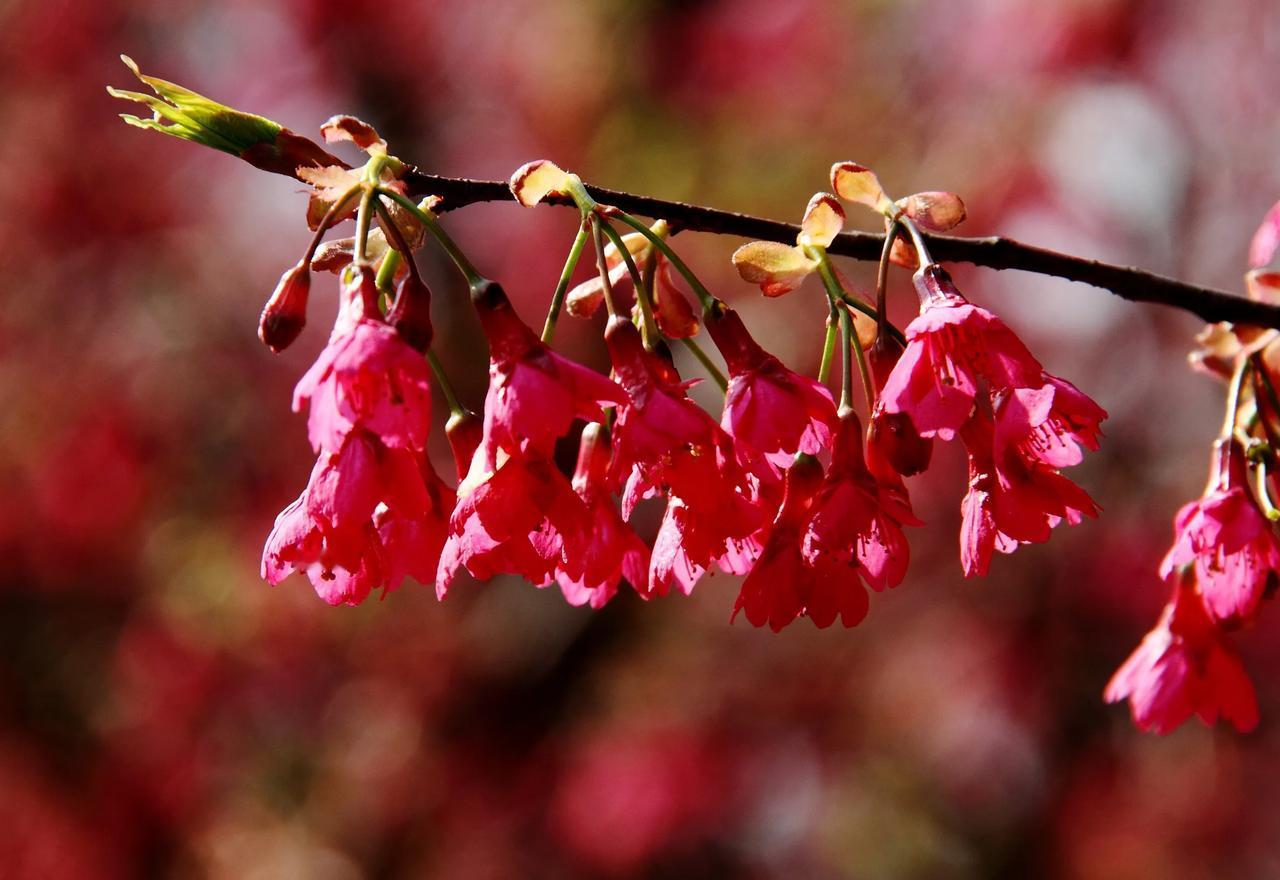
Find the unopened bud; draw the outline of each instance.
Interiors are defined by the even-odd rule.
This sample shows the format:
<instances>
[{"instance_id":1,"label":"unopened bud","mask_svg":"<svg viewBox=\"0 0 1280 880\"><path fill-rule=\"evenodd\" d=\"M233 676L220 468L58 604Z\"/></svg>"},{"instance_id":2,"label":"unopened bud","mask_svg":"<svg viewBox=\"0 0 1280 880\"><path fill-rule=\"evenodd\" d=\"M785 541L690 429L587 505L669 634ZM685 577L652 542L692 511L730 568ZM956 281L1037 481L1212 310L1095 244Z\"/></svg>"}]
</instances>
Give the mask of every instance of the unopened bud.
<instances>
[{"instance_id":1,"label":"unopened bud","mask_svg":"<svg viewBox=\"0 0 1280 880\"><path fill-rule=\"evenodd\" d=\"M919 435L907 413L886 413L879 408L872 417L868 443L868 466L878 476L884 465L888 465L897 475L910 476L921 473L929 467L934 442Z\"/></svg>"},{"instance_id":2,"label":"unopened bud","mask_svg":"<svg viewBox=\"0 0 1280 880\"><path fill-rule=\"evenodd\" d=\"M300 334L305 324L306 310L310 284L310 274L306 266L299 264L285 272L261 313L259 325L259 337L269 349L277 353L288 347Z\"/></svg>"},{"instance_id":3,"label":"unopened bud","mask_svg":"<svg viewBox=\"0 0 1280 880\"><path fill-rule=\"evenodd\" d=\"M425 352L430 347L433 337L433 329L430 312L431 296L429 288L413 273L409 273L398 283L396 299L387 316L388 323L392 325L403 339L420 352Z\"/></svg>"},{"instance_id":4,"label":"unopened bud","mask_svg":"<svg viewBox=\"0 0 1280 880\"><path fill-rule=\"evenodd\" d=\"M464 410L452 413L446 424L446 435L454 457L457 477L460 482L466 478L472 459L482 440L483 428L481 420L469 411Z\"/></svg>"},{"instance_id":5,"label":"unopened bud","mask_svg":"<svg viewBox=\"0 0 1280 880\"><path fill-rule=\"evenodd\" d=\"M900 200L896 203L908 217L924 228L938 232L948 231L963 222L966 217L966 210L963 202L959 196L953 193L941 191L929 191L913 194Z\"/></svg>"}]
</instances>

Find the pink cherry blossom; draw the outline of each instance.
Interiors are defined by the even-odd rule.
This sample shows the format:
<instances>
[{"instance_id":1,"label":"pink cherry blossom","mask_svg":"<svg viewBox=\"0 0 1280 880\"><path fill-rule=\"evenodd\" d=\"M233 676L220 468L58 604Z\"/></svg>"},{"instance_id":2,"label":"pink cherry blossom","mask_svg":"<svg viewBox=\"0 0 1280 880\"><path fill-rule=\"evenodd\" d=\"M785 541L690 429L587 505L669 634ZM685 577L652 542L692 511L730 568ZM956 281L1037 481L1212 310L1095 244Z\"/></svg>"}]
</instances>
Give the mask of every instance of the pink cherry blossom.
<instances>
[{"instance_id":1,"label":"pink cherry blossom","mask_svg":"<svg viewBox=\"0 0 1280 880\"><path fill-rule=\"evenodd\" d=\"M1213 472L1204 496L1183 506L1175 517L1175 541L1162 562L1160 574L1167 579L1176 568L1194 565L1200 591L1210 617L1219 622L1243 622L1253 616L1264 593L1275 584L1280 565L1280 549L1273 525L1260 510L1247 489L1243 452L1235 441L1220 442L1214 452Z\"/></svg>"},{"instance_id":2,"label":"pink cherry blossom","mask_svg":"<svg viewBox=\"0 0 1280 880\"><path fill-rule=\"evenodd\" d=\"M1134 723L1142 730L1165 734L1178 727L1194 713L1211 726L1221 717L1242 733L1254 729L1259 719L1255 692L1237 653L1206 614L1202 598L1195 588L1193 575L1178 577L1171 598L1155 627L1115 673L1103 693L1108 704L1128 698Z\"/></svg>"},{"instance_id":3,"label":"pink cherry blossom","mask_svg":"<svg viewBox=\"0 0 1280 880\"><path fill-rule=\"evenodd\" d=\"M370 273L359 273L344 287L340 315L326 348L294 389L293 409L297 412L308 406L308 433L315 451L337 452L348 434L358 427L375 434L386 447L423 450L430 427L430 372L422 356L382 319L376 307L377 293Z\"/></svg>"},{"instance_id":4,"label":"pink cherry blossom","mask_svg":"<svg viewBox=\"0 0 1280 880\"><path fill-rule=\"evenodd\" d=\"M1043 385L1037 388L1018 388L1006 390L1000 394L995 405L996 433L1001 443L1015 447L1028 462L1036 462L1054 468L1074 466L1083 460L1082 446L1095 451L1099 447L1099 424L1107 415L1105 411L1069 382L1045 373Z\"/></svg>"},{"instance_id":5,"label":"pink cherry blossom","mask_svg":"<svg viewBox=\"0 0 1280 880\"><path fill-rule=\"evenodd\" d=\"M1052 529L1064 520L1075 525L1085 517L1097 517L1097 507L1084 490L1052 468L1025 460L1016 448L1003 444L994 432L990 417L978 413L961 429L969 460L969 489L962 503L962 524L960 536L961 563L966 576L986 575L993 550L1011 554L1020 544L1047 542Z\"/></svg>"},{"instance_id":6,"label":"pink cherry blossom","mask_svg":"<svg viewBox=\"0 0 1280 880\"><path fill-rule=\"evenodd\" d=\"M955 288L945 270L934 264L920 268L914 278L921 297L921 314L906 327L907 347L888 377L882 395L885 413L907 413L921 436L951 440L972 411L980 379L994 390L1040 386L1043 369L1014 333L994 314L968 302Z\"/></svg>"},{"instance_id":7,"label":"pink cherry blossom","mask_svg":"<svg viewBox=\"0 0 1280 880\"><path fill-rule=\"evenodd\" d=\"M568 432L574 420L603 421L602 403L618 403L626 399L623 390L606 377L555 353L516 315L509 301L497 286L491 284L484 297L477 300L477 310L490 346L490 383L485 402L484 421L486 442L511 454L530 451L546 457L553 453L555 441Z\"/></svg>"},{"instance_id":8,"label":"pink cherry blossom","mask_svg":"<svg viewBox=\"0 0 1280 880\"><path fill-rule=\"evenodd\" d=\"M860 422L852 412L843 414L836 435L831 466L825 480L812 504L812 513L804 537L804 557L811 565L823 558L830 558L856 568L871 588L877 591L897 586L905 576L909 562L909 550L902 526L921 525L912 513L900 482L886 486L870 473L863 460Z\"/></svg>"},{"instance_id":9,"label":"pink cherry blossom","mask_svg":"<svg viewBox=\"0 0 1280 880\"><path fill-rule=\"evenodd\" d=\"M619 581L623 578L641 590L646 589L649 549L621 518L607 484L610 455L609 433L598 422L585 427L580 443L579 455L572 484L575 492L581 497L591 515L591 533L584 547L581 574L575 577L562 565L556 570L556 578L567 601L574 605L590 604L594 608L600 608L616 594Z\"/></svg>"},{"instance_id":10,"label":"pink cherry blossom","mask_svg":"<svg viewBox=\"0 0 1280 880\"><path fill-rule=\"evenodd\" d=\"M740 450L751 450L762 454L776 467L786 466L797 452L817 454L829 443L837 414L830 391L826 387L783 366L778 359L761 348L749 334L735 310L722 307L716 313L707 315L707 328L727 363L729 378L721 425L737 442Z\"/></svg>"}]
</instances>

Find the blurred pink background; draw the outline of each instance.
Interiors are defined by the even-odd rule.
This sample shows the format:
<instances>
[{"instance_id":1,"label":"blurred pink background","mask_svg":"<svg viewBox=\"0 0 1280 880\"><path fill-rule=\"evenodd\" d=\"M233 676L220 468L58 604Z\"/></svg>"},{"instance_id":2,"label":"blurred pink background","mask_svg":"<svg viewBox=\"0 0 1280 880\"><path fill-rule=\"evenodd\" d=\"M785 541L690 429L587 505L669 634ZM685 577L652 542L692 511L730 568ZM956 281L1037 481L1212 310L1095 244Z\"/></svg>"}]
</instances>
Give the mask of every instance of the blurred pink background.
<instances>
[{"instance_id":1,"label":"blurred pink background","mask_svg":"<svg viewBox=\"0 0 1280 880\"><path fill-rule=\"evenodd\" d=\"M927 528L912 532L913 570L858 628L818 631L802 620L778 635L727 622L737 584L721 575L684 597L642 602L628 590L596 614L517 581L461 586L443 605L416 583L358 608L327 608L300 577L272 590L256 577L262 539L311 468L303 420L289 412L290 388L323 344L335 300L332 280L317 278L308 332L282 357L254 338L260 304L306 243L303 187L214 152L123 126L103 85L133 86L118 52L155 74L312 135L329 114L349 111L375 124L397 154L437 173L505 179L522 161L545 156L602 185L795 220L836 159L870 164L893 194L944 188L965 196L968 234L994 233L1238 291L1250 234L1280 192L1280 7L1270 0L979 0L972 2L449 0L404 3L23 1L0 4L4 299L0 328L0 877L410 878L431 877L1199 878L1280 876L1280 817L1270 805L1280 777L1280 640L1255 629L1236 638L1257 685L1264 723L1248 737L1191 723L1166 739L1141 734L1099 695L1108 677L1154 621L1165 594L1155 575L1177 506L1202 488L1221 390L1184 366L1196 319L1063 281L958 266L961 289L1004 316L1052 371L1068 377L1110 410L1103 449L1074 474L1104 507L1103 517L997 560L985 581L963 580L955 548L964 461L948 447L912 491ZM571 211L476 205L445 219L481 269L505 283L526 319L539 321L575 228ZM727 260L737 239L680 235L678 247L769 347L796 369L816 370L825 307L816 285L774 302L739 280ZM478 328L447 266L428 250L440 347L468 403L480 405L486 375ZM557 347L600 367L599 326L564 319ZM898 318L910 313L907 275L894 272ZM854 282L869 285L873 266L845 264Z\"/></svg>"}]
</instances>

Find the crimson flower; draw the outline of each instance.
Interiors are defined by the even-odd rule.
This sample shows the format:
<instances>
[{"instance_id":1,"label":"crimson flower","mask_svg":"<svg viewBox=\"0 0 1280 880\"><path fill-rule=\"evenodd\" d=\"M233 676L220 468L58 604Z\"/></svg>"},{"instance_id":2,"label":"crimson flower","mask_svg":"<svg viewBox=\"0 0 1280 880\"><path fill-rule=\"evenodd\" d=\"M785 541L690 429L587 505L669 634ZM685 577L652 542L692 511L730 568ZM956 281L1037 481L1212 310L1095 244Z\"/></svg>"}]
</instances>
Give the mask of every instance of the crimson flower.
<instances>
[{"instance_id":1,"label":"crimson flower","mask_svg":"<svg viewBox=\"0 0 1280 880\"><path fill-rule=\"evenodd\" d=\"M1237 653L1206 613L1202 597L1194 586L1195 577L1188 573L1177 578L1171 598L1154 629L1146 635L1141 644L1117 670L1104 690L1104 698L1109 704L1128 698L1134 723L1142 730L1166 734L1195 714L1212 726L1220 716L1242 733L1254 729L1259 719L1255 692Z\"/></svg>"},{"instance_id":2,"label":"crimson flower","mask_svg":"<svg viewBox=\"0 0 1280 880\"><path fill-rule=\"evenodd\" d=\"M1085 491L1055 470L1039 463L1026 461L1015 447L1008 446L995 434L990 417L976 412L963 427L961 434L967 448L969 464L969 488L961 507L960 555L965 576L986 575L993 550L1011 554L1020 544L1046 542L1052 529L1063 520L1076 525L1086 516L1097 517L1097 507Z\"/></svg>"},{"instance_id":3,"label":"crimson flower","mask_svg":"<svg viewBox=\"0 0 1280 880\"><path fill-rule=\"evenodd\" d=\"M590 604L592 608L601 608L616 594L619 580L624 577L635 587L644 590L647 578L650 550L624 522L614 504L607 480L610 457L609 435L600 423L591 423L583 431L572 485L591 515L591 531L583 550L581 574L573 577L563 565L557 569L556 579L567 601L574 605Z\"/></svg>"},{"instance_id":4,"label":"crimson flower","mask_svg":"<svg viewBox=\"0 0 1280 880\"><path fill-rule=\"evenodd\" d=\"M309 406L308 427L310 442L316 451L338 452L348 434L358 426L372 433L387 447L423 450L430 428L430 372L421 354L408 344L381 316L377 308L377 293L371 273L355 271L343 288L339 317L327 346L294 389L293 411Z\"/></svg>"},{"instance_id":5,"label":"crimson flower","mask_svg":"<svg viewBox=\"0 0 1280 880\"><path fill-rule=\"evenodd\" d=\"M650 574L650 589L664 594L680 568L693 579L718 558L733 554L733 542L749 538L761 524L762 514L749 495L752 490L746 474L737 462L732 439L710 416L686 396L687 386L667 361L643 348L638 330L625 319L613 319L605 334L617 378L629 396L617 409L611 477L616 483L626 479L622 495L622 515L628 519L639 500L665 491L674 496L656 542Z\"/></svg>"},{"instance_id":6,"label":"crimson flower","mask_svg":"<svg viewBox=\"0 0 1280 880\"><path fill-rule=\"evenodd\" d=\"M305 571L320 597L331 604L360 604L374 588L394 589L407 574L429 583L444 539L444 521L453 499L420 453L386 447L374 436L361 430L349 434L337 453L321 452L304 493L278 516L263 552L261 575L274 586L294 571Z\"/></svg>"},{"instance_id":7,"label":"crimson flower","mask_svg":"<svg viewBox=\"0 0 1280 880\"><path fill-rule=\"evenodd\" d=\"M593 529L589 511L553 462L533 452L508 454L500 450L490 457L488 437L474 455L470 472L457 489L457 503L449 522L447 535L436 576L437 596L443 599L460 566L482 581L503 573L517 574L536 585L546 585L559 570L575 581L583 577L586 550Z\"/></svg>"},{"instance_id":8,"label":"crimson flower","mask_svg":"<svg viewBox=\"0 0 1280 880\"><path fill-rule=\"evenodd\" d=\"M1167 578L1177 568L1193 565L1207 611L1216 622L1241 622L1252 617L1264 593L1274 585L1280 562L1280 550L1273 527L1248 492L1243 452L1236 441L1220 441L1215 447L1211 478L1202 497L1183 506L1175 517L1175 541L1162 562L1160 574Z\"/></svg>"},{"instance_id":9,"label":"crimson flower","mask_svg":"<svg viewBox=\"0 0 1280 880\"><path fill-rule=\"evenodd\" d=\"M921 298L921 314L906 327L908 345L887 379L882 395L885 413L908 413L920 436L952 440L972 411L979 381L984 379L994 392L1007 388L1040 387L1043 369L1014 333L996 315L969 302L957 291L947 272L935 264L921 267L913 278Z\"/></svg>"},{"instance_id":10,"label":"crimson flower","mask_svg":"<svg viewBox=\"0 0 1280 880\"><path fill-rule=\"evenodd\" d=\"M812 514L804 536L804 558L813 565L821 558L830 558L857 568L870 587L877 591L897 586L905 576L909 561L909 547L901 526L922 524L914 516L900 481L889 484L882 483L867 469L862 452L861 425L856 415L850 411L842 415L835 439L829 472L812 504Z\"/></svg>"},{"instance_id":11,"label":"crimson flower","mask_svg":"<svg viewBox=\"0 0 1280 880\"><path fill-rule=\"evenodd\" d=\"M555 353L517 316L501 288L491 282L474 301L490 347L490 382L484 409L485 440L512 454L529 451L548 457L553 453L555 441L568 432L575 418L593 421L603 420L602 403L619 403L626 399L622 389L606 377Z\"/></svg>"},{"instance_id":12,"label":"crimson flower","mask_svg":"<svg viewBox=\"0 0 1280 880\"><path fill-rule=\"evenodd\" d=\"M776 467L786 466L797 452L817 454L829 443L836 418L836 412L830 391L815 380L797 374L759 346L749 334L735 311L722 305L706 315L707 327L728 366L729 379L721 425L737 442L740 451L749 450L762 454Z\"/></svg>"},{"instance_id":13,"label":"crimson flower","mask_svg":"<svg viewBox=\"0 0 1280 880\"><path fill-rule=\"evenodd\" d=\"M781 507L770 528L759 558L743 582L733 613L745 612L747 619L755 626L769 625L775 633L803 614L808 616L820 628L830 627L838 615L846 627L854 626L866 616L869 604L856 567L834 555L822 553L808 555L802 549L816 496L823 485L823 470L816 459L805 455L786 471L784 497Z\"/></svg>"},{"instance_id":14,"label":"crimson flower","mask_svg":"<svg viewBox=\"0 0 1280 880\"><path fill-rule=\"evenodd\" d=\"M1062 468L1079 464L1083 458L1082 446L1094 450L1098 449L1099 423L1108 416L1093 400L1063 379L1044 373L1042 386L1035 388L1014 388L998 395L995 407L996 433L1000 443L1017 448L1024 459L1054 468Z\"/></svg>"},{"instance_id":15,"label":"crimson flower","mask_svg":"<svg viewBox=\"0 0 1280 880\"><path fill-rule=\"evenodd\" d=\"M671 496L652 547L647 587L639 588L643 597L667 595L673 583L684 595L690 595L698 580L714 564L727 574L743 575L749 572L761 553L762 545L757 531L750 527L742 536L726 538L722 516L742 516L742 508L735 501L733 508L723 514L710 513L694 514L678 496ZM759 511L751 512L748 521L759 523Z\"/></svg>"}]
</instances>

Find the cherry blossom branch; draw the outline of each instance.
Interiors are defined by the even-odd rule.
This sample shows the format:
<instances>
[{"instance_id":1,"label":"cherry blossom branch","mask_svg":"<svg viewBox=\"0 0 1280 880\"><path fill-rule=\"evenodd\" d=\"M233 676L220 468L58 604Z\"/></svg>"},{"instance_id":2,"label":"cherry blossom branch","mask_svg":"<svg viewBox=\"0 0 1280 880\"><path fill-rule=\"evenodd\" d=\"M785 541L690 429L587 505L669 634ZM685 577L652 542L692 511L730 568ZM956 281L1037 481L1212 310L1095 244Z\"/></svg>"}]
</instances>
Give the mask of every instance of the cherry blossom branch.
<instances>
[{"instance_id":1,"label":"cherry blossom branch","mask_svg":"<svg viewBox=\"0 0 1280 880\"><path fill-rule=\"evenodd\" d=\"M998 270L1011 269L1068 279L1101 288L1132 302L1155 303L1187 311L1209 322L1225 321L1280 329L1280 308L1211 288L1197 285L1138 269L1056 252L1001 237L963 237L921 233L936 260L967 263ZM586 185L587 192L598 201L630 213L668 220L673 229L722 234L793 244L799 231L798 225L741 213ZM514 199L507 182L438 176L410 169L403 179L413 196L437 195L443 199L437 210L443 212L482 202L510 201ZM884 246L885 234L853 231L839 233L828 249L829 253L865 261L879 261ZM549 197L543 201L572 206L571 198Z\"/></svg>"}]
</instances>

